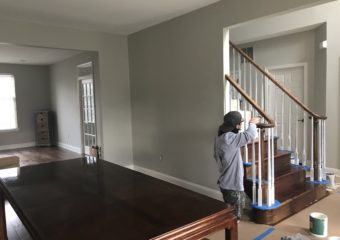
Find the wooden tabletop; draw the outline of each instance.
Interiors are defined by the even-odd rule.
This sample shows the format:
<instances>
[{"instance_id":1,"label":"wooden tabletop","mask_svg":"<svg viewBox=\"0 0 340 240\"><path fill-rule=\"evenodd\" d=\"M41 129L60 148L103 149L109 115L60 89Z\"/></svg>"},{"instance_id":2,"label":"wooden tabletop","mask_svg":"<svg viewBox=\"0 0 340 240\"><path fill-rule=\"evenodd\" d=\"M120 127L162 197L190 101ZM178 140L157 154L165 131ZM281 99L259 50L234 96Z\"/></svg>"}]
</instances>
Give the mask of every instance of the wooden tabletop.
<instances>
[{"instance_id":1,"label":"wooden tabletop","mask_svg":"<svg viewBox=\"0 0 340 240\"><path fill-rule=\"evenodd\" d=\"M198 239L212 232L225 229L230 233L225 239L237 237L237 227L236 220L231 209L224 203L174 185L114 164L106 161L87 158L79 158L70 160L23 167L0 171L0 187L3 195L10 203L34 239L83 239L117 239L121 240L138 239Z\"/></svg>"}]
</instances>

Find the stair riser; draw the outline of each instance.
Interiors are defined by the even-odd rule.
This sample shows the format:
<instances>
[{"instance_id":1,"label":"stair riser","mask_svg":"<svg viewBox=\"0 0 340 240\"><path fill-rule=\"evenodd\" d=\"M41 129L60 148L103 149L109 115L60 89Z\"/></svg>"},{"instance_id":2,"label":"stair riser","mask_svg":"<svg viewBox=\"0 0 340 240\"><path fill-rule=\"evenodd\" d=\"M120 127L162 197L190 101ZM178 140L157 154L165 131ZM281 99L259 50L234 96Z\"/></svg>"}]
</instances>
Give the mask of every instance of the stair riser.
<instances>
[{"instance_id":1,"label":"stair riser","mask_svg":"<svg viewBox=\"0 0 340 240\"><path fill-rule=\"evenodd\" d=\"M247 148L248 146L248 161L251 161L252 159L252 143L248 143ZM258 157L258 142L256 142L255 145L255 158L257 161ZM274 141L274 155L278 154L277 153L277 138L275 138ZM264 153L264 157L267 158L268 153L267 149L268 149L267 141L265 141L265 149L266 149ZM245 147L242 147L241 150L241 154L243 159L245 160Z\"/></svg>"},{"instance_id":2,"label":"stair riser","mask_svg":"<svg viewBox=\"0 0 340 240\"><path fill-rule=\"evenodd\" d=\"M288 173L275 179L275 195L278 199L283 194L285 194L288 190L288 193L291 189L296 188L304 184L306 179L304 170L300 169L300 170L292 172L288 172ZM245 191L247 195L251 198L252 198L252 186L253 184L251 180L247 179L244 183ZM262 189L264 202L266 202L267 196L266 198L267 190L267 184L263 181ZM256 188L258 188L258 184L256 184Z\"/></svg>"},{"instance_id":3,"label":"stair riser","mask_svg":"<svg viewBox=\"0 0 340 240\"><path fill-rule=\"evenodd\" d=\"M289 169L291 164L290 159L290 155L288 154L284 155L282 155L275 157L274 170L275 168L275 175L277 176L278 173ZM245 173L246 177L252 177L252 170L251 166L245 168ZM263 176L267 176L267 159L265 159L263 170ZM256 162L256 176L259 176L257 175L258 169L258 162Z\"/></svg>"},{"instance_id":4,"label":"stair riser","mask_svg":"<svg viewBox=\"0 0 340 240\"><path fill-rule=\"evenodd\" d=\"M277 194L285 193L286 192L291 190L292 188L297 187L302 184L306 181L306 176L305 171L301 169L300 171L292 173L286 174L276 179L275 180L275 187Z\"/></svg>"}]
</instances>

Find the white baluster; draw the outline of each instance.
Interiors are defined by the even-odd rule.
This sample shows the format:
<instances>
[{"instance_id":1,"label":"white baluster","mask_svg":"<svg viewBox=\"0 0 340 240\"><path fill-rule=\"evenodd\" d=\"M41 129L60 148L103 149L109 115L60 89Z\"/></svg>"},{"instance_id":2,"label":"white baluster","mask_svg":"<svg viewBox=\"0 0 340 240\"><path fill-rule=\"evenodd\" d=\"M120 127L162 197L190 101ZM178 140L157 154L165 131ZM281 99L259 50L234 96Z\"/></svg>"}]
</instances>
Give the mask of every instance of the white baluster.
<instances>
[{"instance_id":1,"label":"white baluster","mask_svg":"<svg viewBox=\"0 0 340 240\"><path fill-rule=\"evenodd\" d=\"M289 106L288 115L288 151L291 151L292 150L291 143L291 120L292 122L291 115L291 101L289 101L289 103L288 108Z\"/></svg>"},{"instance_id":2,"label":"white baluster","mask_svg":"<svg viewBox=\"0 0 340 240\"><path fill-rule=\"evenodd\" d=\"M265 82L264 79L265 78L263 75L263 81L261 83L261 108L264 109L264 96L265 98L264 93L264 86L265 88L264 83Z\"/></svg>"},{"instance_id":3,"label":"white baluster","mask_svg":"<svg viewBox=\"0 0 340 240\"><path fill-rule=\"evenodd\" d=\"M310 180L313 181L314 181L314 117L311 117L311 158L310 175Z\"/></svg>"},{"instance_id":4,"label":"white baluster","mask_svg":"<svg viewBox=\"0 0 340 240\"><path fill-rule=\"evenodd\" d=\"M322 163L321 165L322 159L322 141L321 143L322 138L321 133L322 135L321 127L322 129L321 125L321 121L319 119L318 121L318 181L322 181L322 173L321 169Z\"/></svg>"},{"instance_id":5,"label":"white baluster","mask_svg":"<svg viewBox=\"0 0 340 240\"><path fill-rule=\"evenodd\" d=\"M303 116L303 143L302 160L303 167L304 165L305 167L307 163L306 162L307 157L306 150L306 140L307 136L305 135L307 135L306 128L307 126L306 115L304 111Z\"/></svg>"},{"instance_id":6,"label":"white baluster","mask_svg":"<svg viewBox=\"0 0 340 240\"><path fill-rule=\"evenodd\" d=\"M234 47L232 50L233 56L233 78L236 79L236 55Z\"/></svg>"},{"instance_id":7,"label":"white baluster","mask_svg":"<svg viewBox=\"0 0 340 240\"><path fill-rule=\"evenodd\" d=\"M284 150L284 135L285 137L284 128L284 117L285 111L284 113L285 105L285 98L283 93L282 91L281 98L281 148L279 149Z\"/></svg>"},{"instance_id":8,"label":"white baluster","mask_svg":"<svg viewBox=\"0 0 340 240\"><path fill-rule=\"evenodd\" d=\"M229 95L227 95L229 100L229 102L227 104L229 108L226 112L228 112L232 110L232 105L233 93L235 90L235 89L231 87L231 85L229 81L227 81L226 86L226 92L229 92Z\"/></svg>"},{"instance_id":9,"label":"white baluster","mask_svg":"<svg viewBox=\"0 0 340 240\"><path fill-rule=\"evenodd\" d=\"M255 153L255 141L253 138L252 143L252 203L255 204L256 204L256 163L255 156L256 158Z\"/></svg>"},{"instance_id":10,"label":"white baluster","mask_svg":"<svg viewBox=\"0 0 340 240\"><path fill-rule=\"evenodd\" d=\"M323 144L323 179L326 180L326 171L325 173L326 167L326 121L324 120L322 120L323 124L323 142L322 140Z\"/></svg>"},{"instance_id":11,"label":"white baluster","mask_svg":"<svg viewBox=\"0 0 340 240\"><path fill-rule=\"evenodd\" d=\"M299 149L298 145L299 140L298 136L299 124L299 118L298 105L294 105L296 106L296 115L295 132L295 164L298 165L299 165Z\"/></svg>"},{"instance_id":12,"label":"white baluster","mask_svg":"<svg viewBox=\"0 0 340 240\"><path fill-rule=\"evenodd\" d=\"M271 185L272 189L271 190L272 202L274 205L275 201L275 164L274 147L274 136L272 133L272 143L271 145L272 149L271 154L272 152L272 158L271 156L272 162L271 166L272 168L272 172L271 170L272 175L271 179L272 181ZM274 131L273 129L272 131Z\"/></svg>"},{"instance_id":13,"label":"white baluster","mask_svg":"<svg viewBox=\"0 0 340 240\"><path fill-rule=\"evenodd\" d=\"M259 102L258 97L258 90L257 75L258 75L256 69L255 72L255 99L257 103Z\"/></svg>"},{"instance_id":14,"label":"white baluster","mask_svg":"<svg viewBox=\"0 0 340 240\"><path fill-rule=\"evenodd\" d=\"M271 165L271 133L271 129L268 129L267 144L267 205L270 206L272 205L271 200L271 182L272 184L271 175L272 177L271 170L272 170Z\"/></svg>"},{"instance_id":15,"label":"white baluster","mask_svg":"<svg viewBox=\"0 0 340 240\"><path fill-rule=\"evenodd\" d=\"M261 131L263 130L259 129L258 140L258 192L257 196L258 198L257 203L258 201L258 206L262 206L262 179L261 162Z\"/></svg>"}]
</instances>

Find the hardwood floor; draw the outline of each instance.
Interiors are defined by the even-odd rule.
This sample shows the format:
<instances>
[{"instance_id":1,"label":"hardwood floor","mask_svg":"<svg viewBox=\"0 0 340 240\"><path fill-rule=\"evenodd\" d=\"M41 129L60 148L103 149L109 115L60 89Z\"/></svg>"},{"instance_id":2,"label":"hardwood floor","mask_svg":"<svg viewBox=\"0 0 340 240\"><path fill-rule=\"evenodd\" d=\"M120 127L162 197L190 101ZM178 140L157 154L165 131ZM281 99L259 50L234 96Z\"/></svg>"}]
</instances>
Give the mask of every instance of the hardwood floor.
<instances>
[{"instance_id":1,"label":"hardwood floor","mask_svg":"<svg viewBox=\"0 0 340 240\"><path fill-rule=\"evenodd\" d=\"M72 159L77 158L82 156L82 155L62 148L56 147L30 147L28 148L22 148L18 149L4 150L0 151L0 157L2 156L6 156L13 155L18 156L20 160L20 166L25 166L29 165L45 163L53 161L58 161Z\"/></svg>"},{"instance_id":2,"label":"hardwood floor","mask_svg":"<svg viewBox=\"0 0 340 240\"><path fill-rule=\"evenodd\" d=\"M0 156L7 156L14 155L19 157L20 161L20 167L25 166L50 162L55 161L62 161L77 158L83 155L57 147L30 147L28 148L22 148L18 149L4 150L0 151ZM7 226L8 240L32 240L31 236L25 228L23 224L14 211L10 204L6 201L5 207L6 209L6 220Z\"/></svg>"}]
</instances>

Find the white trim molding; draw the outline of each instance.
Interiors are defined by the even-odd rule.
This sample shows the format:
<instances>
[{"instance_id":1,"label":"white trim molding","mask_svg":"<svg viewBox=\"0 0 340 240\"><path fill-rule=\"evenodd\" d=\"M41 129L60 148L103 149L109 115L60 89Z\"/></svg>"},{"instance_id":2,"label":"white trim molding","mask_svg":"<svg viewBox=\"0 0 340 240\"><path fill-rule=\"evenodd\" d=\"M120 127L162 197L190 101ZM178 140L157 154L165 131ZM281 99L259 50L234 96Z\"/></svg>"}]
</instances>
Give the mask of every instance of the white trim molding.
<instances>
[{"instance_id":1,"label":"white trim molding","mask_svg":"<svg viewBox=\"0 0 340 240\"><path fill-rule=\"evenodd\" d=\"M25 143L21 143L17 144L5 145L0 146L0 150L6 150L13 149L22 148L33 147L37 144L34 142L29 142Z\"/></svg>"},{"instance_id":2,"label":"white trim molding","mask_svg":"<svg viewBox=\"0 0 340 240\"><path fill-rule=\"evenodd\" d=\"M202 194L220 201L223 201L222 195L220 191L203 186L194 183L181 179L168 175L152 170L138 166L134 165L127 165L129 166L125 166L125 167L136 171L165 181L176 185L198 193Z\"/></svg>"},{"instance_id":3,"label":"white trim molding","mask_svg":"<svg viewBox=\"0 0 340 240\"><path fill-rule=\"evenodd\" d=\"M57 143L58 147L59 147L63 148L67 150L72 151L76 153L82 154L81 148L80 147L76 147L65 143L59 142Z\"/></svg>"}]
</instances>

